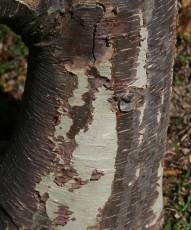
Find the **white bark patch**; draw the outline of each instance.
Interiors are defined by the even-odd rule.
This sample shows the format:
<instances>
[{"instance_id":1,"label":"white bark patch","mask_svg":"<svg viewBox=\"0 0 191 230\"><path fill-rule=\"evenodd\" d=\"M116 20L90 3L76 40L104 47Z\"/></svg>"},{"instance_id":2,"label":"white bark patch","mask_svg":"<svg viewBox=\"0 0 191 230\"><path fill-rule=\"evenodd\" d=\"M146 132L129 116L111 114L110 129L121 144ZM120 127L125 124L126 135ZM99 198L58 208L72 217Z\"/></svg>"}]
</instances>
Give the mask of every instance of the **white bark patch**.
<instances>
[{"instance_id":1,"label":"white bark patch","mask_svg":"<svg viewBox=\"0 0 191 230\"><path fill-rule=\"evenodd\" d=\"M60 120L60 124L54 128L56 129L55 133L55 137L62 136L63 136L66 141L68 139L66 135L70 129L73 123L72 119L65 115L66 116L62 115L64 116L61 116Z\"/></svg>"},{"instance_id":2,"label":"white bark patch","mask_svg":"<svg viewBox=\"0 0 191 230\"><path fill-rule=\"evenodd\" d=\"M162 114L160 110L159 109L157 116L157 123L159 124L161 120Z\"/></svg>"},{"instance_id":3,"label":"white bark patch","mask_svg":"<svg viewBox=\"0 0 191 230\"><path fill-rule=\"evenodd\" d=\"M155 216L151 223L150 222L147 226L146 224L146 228L148 228L152 226L155 226L161 216L161 215L163 208L163 202L162 187L163 171L162 163L160 163L158 170L158 176L157 174L158 178L157 187L156 189L158 193L158 196L155 201L152 207L151 208Z\"/></svg>"},{"instance_id":4,"label":"white bark patch","mask_svg":"<svg viewBox=\"0 0 191 230\"><path fill-rule=\"evenodd\" d=\"M109 79L110 81L111 77L111 73L107 71L109 70L107 69L111 69L112 67L112 65L110 61L106 61L101 63L99 63L101 64L97 66L97 70L99 71L100 75L105 77Z\"/></svg>"},{"instance_id":5,"label":"white bark patch","mask_svg":"<svg viewBox=\"0 0 191 230\"><path fill-rule=\"evenodd\" d=\"M73 95L74 93L73 97L69 98L69 103L72 107L75 106L80 106L84 105L84 100L82 99L82 95L90 90L88 88L89 84L88 82L88 78L82 71L78 76L78 88L74 90Z\"/></svg>"},{"instance_id":6,"label":"white bark patch","mask_svg":"<svg viewBox=\"0 0 191 230\"><path fill-rule=\"evenodd\" d=\"M71 107L76 106L83 106L85 102L84 101L82 97L83 94L89 91L88 87L89 87L88 77L87 76L84 72L85 71L79 71L79 72L74 71L73 74L75 73L76 75L78 72L78 88L74 90L73 95L73 96L68 99L68 101ZM59 108L59 112L62 114L60 118L60 124L54 128L56 129L55 133L55 137L62 136L63 136L66 141L68 139L66 135L67 133L70 129L73 124L73 120L67 116L66 115L62 110L62 108Z\"/></svg>"},{"instance_id":7,"label":"white bark patch","mask_svg":"<svg viewBox=\"0 0 191 230\"><path fill-rule=\"evenodd\" d=\"M139 15L140 19L140 36L141 38L140 49L137 63L138 63L137 71L136 76L136 81L130 85L139 88L146 88L147 86L147 80L146 63L147 58L148 44L148 37L149 37L147 28L144 24L143 14L141 10Z\"/></svg>"},{"instance_id":8,"label":"white bark patch","mask_svg":"<svg viewBox=\"0 0 191 230\"><path fill-rule=\"evenodd\" d=\"M116 116L115 112L111 111L110 104L108 98L112 97L112 92L103 87L98 90L95 96L96 100L93 103L94 111L93 120L87 132L80 131L76 138L77 147L73 154L73 167L78 173L80 178L89 182L78 189L75 189L72 193L69 189L74 181L70 181L62 187L61 187L54 183L55 176L53 172L50 175L43 177L40 183L36 186L36 190L42 195L46 192L49 194L49 198L46 203L47 214L52 221L57 217L57 213L59 206L64 205L69 207L69 209L72 213L68 222L65 226L59 226L55 227L55 230L68 230L81 229L79 230L96 229L98 222L98 218L99 210L103 208L105 204L108 200L111 194L112 184L115 172L115 160L117 152L117 141L116 120ZM82 87L74 92L74 97L69 100L72 105L82 105L81 101L81 97L87 89L87 77L81 75L78 77L79 81L79 87ZM56 135L62 135L64 138L71 124L69 120L70 124L66 124L67 119L64 115L61 124L57 128ZM99 69L100 73L109 78L111 78L111 64L107 60L104 64L100 64ZM92 181L90 179L95 169L104 173L98 180ZM62 125L63 129L59 129ZM79 98L76 101L75 98Z\"/></svg>"},{"instance_id":9,"label":"white bark patch","mask_svg":"<svg viewBox=\"0 0 191 230\"><path fill-rule=\"evenodd\" d=\"M157 114L157 120L158 124L160 124L162 116L161 108L159 108L159 110ZM164 92L161 96L161 105L165 104L164 103Z\"/></svg>"},{"instance_id":10,"label":"white bark patch","mask_svg":"<svg viewBox=\"0 0 191 230\"><path fill-rule=\"evenodd\" d=\"M125 52L132 49L133 48L124 48L126 49L122 49L121 52Z\"/></svg>"},{"instance_id":11,"label":"white bark patch","mask_svg":"<svg viewBox=\"0 0 191 230\"><path fill-rule=\"evenodd\" d=\"M98 94L97 93L97 98L94 104L95 109L93 122L89 129L87 133L82 132L77 136L76 140L78 144L78 147L74 153L74 167L78 172L81 178L85 180L90 178L94 168L104 172L104 176L97 181L91 181L80 189L72 194L66 190L63 196L64 200L63 200L70 208L70 210L74 212L73 217L75 217L77 221L71 222L71 221L66 225L64 229L68 230L79 229L88 229L88 227L92 227L96 226L96 217L98 213L99 208L103 208L109 197L111 193L111 187L115 171L115 160L117 149L116 120L115 113L111 112L110 107L107 101L108 97L110 96L110 92L102 88Z\"/></svg>"},{"instance_id":12,"label":"white bark patch","mask_svg":"<svg viewBox=\"0 0 191 230\"><path fill-rule=\"evenodd\" d=\"M130 182L128 184L129 187L133 185L137 180L139 178L141 169L139 168L137 168L135 174L135 178Z\"/></svg>"},{"instance_id":13,"label":"white bark patch","mask_svg":"<svg viewBox=\"0 0 191 230\"><path fill-rule=\"evenodd\" d=\"M134 183L132 182L130 182L129 181L128 186L130 186Z\"/></svg>"},{"instance_id":14,"label":"white bark patch","mask_svg":"<svg viewBox=\"0 0 191 230\"><path fill-rule=\"evenodd\" d=\"M33 10L37 9L37 8L39 4L39 0L15 0L18 2L22 4L27 6L29 8Z\"/></svg>"},{"instance_id":15,"label":"white bark patch","mask_svg":"<svg viewBox=\"0 0 191 230\"><path fill-rule=\"evenodd\" d=\"M141 10L139 14L140 20L140 36L141 40L139 53L137 62L138 64L136 76L136 81L129 86L131 87L146 89L147 87L147 73L146 66L147 60L148 42L148 32L147 28L144 24L144 20L142 11ZM140 112L139 121L139 126L140 128L143 121L146 107L146 102L144 102L144 104L138 108L139 112ZM144 129L139 131L140 134L139 139L139 144L141 144L143 140L144 133Z\"/></svg>"},{"instance_id":16,"label":"white bark patch","mask_svg":"<svg viewBox=\"0 0 191 230\"><path fill-rule=\"evenodd\" d=\"M150 20L152 19L153 11L155 7L155 1L153 0L146 0L148 1L144 1L144 16L146 24L149 24Z\"/></svg>"},{"instance_id":17,"label":"white bark patch","mask_svg":"<svg viewBox=\"0 0 191 230\"><path fill-rule=\"evenodd\" d=\"M136 174L136 179L138 179L140 175L140 168L138 168L136 169L136 173L135 176Z\"/></svg>"},{"instance_id":18,"label":"white bark patch","mask_svg":"<svg viewBox=\"0 0 191 230\"><path fill-rule=\"evenodd\" d=\"M142 144L144 138L145 128L139 131L139 140L138 138L139 142L139 145Z\"/></svg>"},{"instance_id":19,"label":"white bark patch","mask_svg":"<svg viewBox=\"0 0 191 230\"><path fill-rule=\"evenodd\" d=\"M164 104L164 94L163 92L161 100L161 104ZM172 87L171 86L171 88L172 88Z\"/></svg>"},{"instance_id":20,"label":"white bark patch","mask_svg":"<svg viewBox=\"0 0 191 230\"><path fill-rule=\"evenodd\" d=\"M141 125L143 121L145 109L146 109L146 102L144 102L144 103L139 109L140 114L139 121L139 125Z\"/></svg>"}]
</instances>

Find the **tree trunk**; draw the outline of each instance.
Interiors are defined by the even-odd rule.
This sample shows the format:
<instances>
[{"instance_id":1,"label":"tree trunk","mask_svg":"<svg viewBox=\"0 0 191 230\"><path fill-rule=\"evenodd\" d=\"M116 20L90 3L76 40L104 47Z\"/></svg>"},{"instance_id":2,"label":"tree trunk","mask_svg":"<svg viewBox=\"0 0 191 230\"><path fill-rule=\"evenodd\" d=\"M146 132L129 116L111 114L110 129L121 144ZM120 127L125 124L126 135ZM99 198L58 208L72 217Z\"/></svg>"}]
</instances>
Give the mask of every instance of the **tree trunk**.
<instances>
[{"instance_id":1,"label":"tree trunk","mask_svg":"<svg viewBox=\"0 0 191 230\"><path fill-rule=\"evenodd\" d=\"M0 23L6 24L22 36L23 40L29 49L28 68L28 75L19 119L8 149L4 154L1 160L0 171L0 230L42 230L46 229L59 230L125 230L162 229L163 218L162 185L162 157L165 150L165 141L168 122L175 40L176 8L176 0L100 0L96 2L92 0L0 0Z\"/></svg>"}]
</instances>

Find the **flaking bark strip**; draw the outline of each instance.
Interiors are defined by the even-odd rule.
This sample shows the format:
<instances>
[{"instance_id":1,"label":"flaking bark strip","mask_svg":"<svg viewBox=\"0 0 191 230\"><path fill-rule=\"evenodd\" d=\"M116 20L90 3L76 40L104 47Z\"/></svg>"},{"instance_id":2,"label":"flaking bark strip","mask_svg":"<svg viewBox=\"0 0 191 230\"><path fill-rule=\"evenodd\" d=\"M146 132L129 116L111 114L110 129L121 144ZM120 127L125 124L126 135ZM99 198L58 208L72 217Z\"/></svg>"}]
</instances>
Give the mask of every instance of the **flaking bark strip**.
<instances>
[{"instance_id":1,"label":"flaking bark strip","mask_svg":"<svg viewBox=\"0 0 191 230\"><path fill-rule=\"evenodd\" d=\"M117 112L118 150L118 154L116 160L116 172L112 188L112 193L102 212L101 229L162 229L162 201L158 199L161 195L161 183L158 185L158 170L160 167L160 160L164 152L168 115L170 92L170 88L172 76L171 72L174 54L175 28L174 24L176 15L176 6L175 1L150 1L149 6L156 6L151 10L149 7L149 17L145 18L146 12L143 19L140 18L140 9L143 13L146 7L148 12L148 5L138 7L138 1L128 1L125 9L125 5L123 10L127 12L126 17L126 31L127 37L122 37L114 40L115 54L112 62L114 71L113 73L115 82L114 86L115 92L115 98L125 97L128 93L129 86L135 85L138 80L141 84L137 84L138 89L146 85L146 90L142 98L144 112L137 107L132 105L129 109L125 106ZM159 125L157 121L158 108L163 108L163 114ZM148 30L147 40L140 41L140 33ZM141 59L145 62L143 71L136 72L139 67ZM141 55L144 44L147 44L147 57ZM161 94L165 96L165 105L161 103ZM139 131L144 130L141 141L139 137ZM139 80L143 79L143 74L147 82L143 84ZM138 169L139 177L135 176ZM159 69L157 63L161 63ZM120 15L121 8L117 16ZM146 55L144 50L142 54ZM168 18L166 13L168 10ZM154 18L158 20L151 20ZM143 26L147 28L141 28ZM163 48L161 49L161 43Z\"/></svg>"},{"instance_id":2,"label":"flaking bark strip","mask_svg":"<svg viewBox=\"0 0 191 230\"><path fill-rule=\"evenodd\" d=\"M96 169L95 168L92 172L91 176L90 181L99 181L97 180L101 179L102 176L104 176L104 172Z\"/></svg>"},{"instance_id":3,"label":"flaking bark strip","mask_svg":"<svg viewBox=\"0 0 191 230\"><path fill-rule=\"evenodd\" d=\"M70 219L71 214L72 216L72 211L70 211L69 207L64 205L60 205L57 212L55 214L58 216L53 220L52 225L53 226L65 226ZM74 220L75 219L71 220L74 221Z\"/></svg>"},{"instance_id":4,"label":"flaking bark strip","mask_svg":"<svg viewBox=\"0 0 191 230\"><path fill-rule=\"evenodd\" d=\"M71 169L69 169L69 177L63 172L63 176L60 176L60 178L56 177L54 181L56 182L59 187L59 185L64 186L69 187L68 190L69 192L73 192L77 189L81 189L86 186L89 181L97 181L102 178L100 177L105 175L104 174L104 173L98 170L96 172L97 172L95 176L95 171L89 179L88 175L85 179L80 178L79 170L78 172L75 167L75 163L70 166L75 170L76 174L77 175L72 175L70 172ZM105 83L106 82L102 80L103 77L98 78L100 77L93 75L92 71L88 71L89 81L90 91L91 91L90 95L92 95L94 100L96 101L96 95L99 90L103 87ZM87 127L90 126L91 128L91 122L88 126L88 120L84 119L85 122L79 123L80 126L76 126L72 125L67 135L63 134L65 135L63 136L68 136L67 139L68 142L69 140L68 145L71 139L72 140L77 143L79 142L74 139L74 138L80 134L78 134L80 130L80 129L84 129L84 127L86 127L85 132L89 132L88 131ZM83 108L83 107L88 105L87 101L85 99L84 101L84 105L77 106L76 105L72 107L68 110L70 115L70 111L72 111L74 107L75 108ZM74 210L74 216L71 218L75 218L77 220L79 225L79 221L76 215L76 213ZM75 128L73 132L74 134L71 136L70 134L73 127ZM76 113L76 119L77 117L78 119L82 116L77 116L80 113ZM78 132L74 132L76 128L74 127L78 127L79 131ZM61 185L60 183L62 180L63 177L64 184ZM83 95L85 95L83 93L80 95L82 99L84 99ZM64 139L60 137L59 142L64 140ZM70 181L71 181L71 183L67 185L65 184ZM79 75L78 77L86 77L88 76L83 76ZM74 123L75 119L71 116L71 117ZM64 157L65 153L63 152L63 159L66 158ZM60 168L64 167L64 164L62 167L60 164ZM67 198L65 201L66 205L67 203ZM39 184L38 189L40 189L40 185ZM63 112L62 114L61 112L62 116L64 116ZM91 188L91 185L87 186ZM109 81L107 78L107 82ZM81 125L84 124L83 126Z\"/></svg>"},{"instance_id":5,"label":"flaking bark strip","mask_svg":"<svg viewBox=\"0 0 191 230\"><path fill-rule=\"evenodd\" d=\"M95 78L91 71L88 71L88 75L90 76L88 80L90 86L91 86L89 91L81 95L81 99L83 104L79 106L76 105L67 109L73 122L66 135L64 135L67 141L62 137L55 138L55 142L57 142L57 148L55 149L64 161L64 165L60 164L56 168L56 172L55 183L60 186L64 186L68 181L74 180L69 189L70 193L76 189L79 189L89 181L87 180L83 180L79 178L78 173L73 167L71 163L72 158L72 154L75 148L76 144L73 145L72 143L75 143L75 136L83 129L87 133L88 127L92 121L92 116L93 110L92 101L95 100L95 94L98 89L104 85L105 85L105 81L102 81L102 78ZM85 78L85 75L78 76L80 82L81 78ZM61 113L61 116L65 116L64 113ZM63 121L64 123L64 118Z\"/></svg>"}]
</instances>

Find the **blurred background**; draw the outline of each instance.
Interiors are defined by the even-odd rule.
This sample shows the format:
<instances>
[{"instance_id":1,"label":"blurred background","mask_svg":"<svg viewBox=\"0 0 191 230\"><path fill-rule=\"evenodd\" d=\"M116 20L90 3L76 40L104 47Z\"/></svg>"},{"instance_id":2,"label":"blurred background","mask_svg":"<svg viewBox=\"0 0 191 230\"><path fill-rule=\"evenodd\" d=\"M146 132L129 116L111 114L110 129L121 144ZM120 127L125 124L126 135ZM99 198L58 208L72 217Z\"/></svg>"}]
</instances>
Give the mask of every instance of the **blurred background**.
<instances>
[{"instance_id":1,"label":"blurred background","mask_svg":"<svg viewBox=\"0 0 191 230\"><path fill-rule=\"evenodd\" d=\"M171 119L168 131L167 148L164 158L164 193L165 215L165 221L164 230L191 230L191 0L179 0L179 16L177 32L177 51L174 69L174 76L173 91L171 109ZM13 131L18 112L26 78L27 64L26 60L27 60L28 51L21 39L6 27L0 25L0 134L1 146L9 140Z\"/></svg>"}]
</instances>

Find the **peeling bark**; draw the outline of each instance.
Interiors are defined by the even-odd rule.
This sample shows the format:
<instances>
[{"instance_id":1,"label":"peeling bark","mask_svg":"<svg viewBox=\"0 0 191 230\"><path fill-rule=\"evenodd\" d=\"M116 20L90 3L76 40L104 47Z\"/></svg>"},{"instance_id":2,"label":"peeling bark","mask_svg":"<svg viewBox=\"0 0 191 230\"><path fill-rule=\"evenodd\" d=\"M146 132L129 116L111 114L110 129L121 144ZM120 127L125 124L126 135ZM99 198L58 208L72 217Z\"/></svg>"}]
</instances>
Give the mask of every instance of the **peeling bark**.
<instances>
[{"instance_id":1,"label":"peeling bark","mask_svg":"<svg viewBox=\"0 0 191 230\"><path fill-rule=\"evenodd\" d=\"M162 229L163 220L162 187L162 156L165 150L165 142L168 123L170 97L172 78L172 69L174 54L176 13L177 9L175 0L100 0L96 2L92 0L64 0L56 1L43 0L39 1L25 0L0 0L0 23L5 23L22 36L23 40L29 48L29 61L28 75L22 105L22 110L8 150L1 161L0 170L1 179L0 206L0 230L40 230L44 229L57 230L117 230Z\"/></svg>"}]
</instances>

